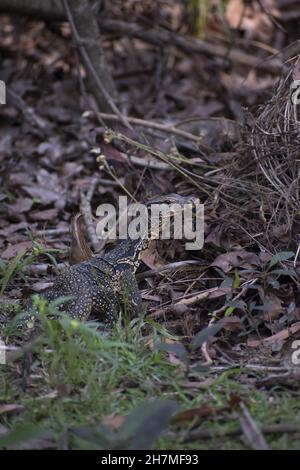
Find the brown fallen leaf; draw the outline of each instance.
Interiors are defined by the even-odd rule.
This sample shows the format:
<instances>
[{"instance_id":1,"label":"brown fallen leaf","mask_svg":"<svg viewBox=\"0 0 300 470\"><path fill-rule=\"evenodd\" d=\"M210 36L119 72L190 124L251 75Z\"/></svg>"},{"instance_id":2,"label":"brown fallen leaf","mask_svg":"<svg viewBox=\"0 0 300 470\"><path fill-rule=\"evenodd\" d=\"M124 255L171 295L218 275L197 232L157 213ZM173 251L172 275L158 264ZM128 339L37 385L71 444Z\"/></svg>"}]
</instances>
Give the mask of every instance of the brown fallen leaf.
<instances>
[{"instance_id":1,"label":"brown fallen leaf","mask_svg":"<svg viewBox=\"0 0 300 470\"><path fill-rule=\"evenodd\" d=\"M53 285L53 283L49 282L41 281L39 282L38 282L31 284L30 289L35 292L40 292Z\"/></svg>"},{"instance_id":2,"label":"brown fallen leaf","mask_svg":"<svg viewBox=\"0 0 300 470\"><path fill-rule=\"evenodd\" d=\"M33 204L33 203L32 199L28 198L20 198L22 197L18 198L14 204L8 204L7 206L8 210L14 213L20 214L21 213L28 212L31 208Z\"/></svg>"},{"instance_id":3,"label":"brown fallen leaf","mask_svg":"<svg viewBox=\"0 0 300 470\"><path fill-rule=\"evenodd\" d=\"M16 224L11 224L4 228L0 230L0 236L2 236L7 237L16 232L22 230L26 229L28 226L29 225L25 222L21 222Z\"/></svg>"},{"instance_id":4,"label":"brown fallen leaf","mask_svg":"<svg viewBox=\"0 0 300 470\"><path fill-rule=\"evenodd\" d=\"M16 412L21 411L25 408L24 407L23 405L15 404L4 404L0 405L0 415L2 414Z\"/></svg>"},{"instance_id":5,"label":"brown fallen leaf","mask_svg":"<svg viewBox=\"0 0 300 470\"><path fill-rule=\"evenodd\" d=\"M238 250L219 255L211 264L211 266L221 268L224 273L228 273L232 268L238 268L251 269L259 265L260 263L259 257L254 253L247 252L246 250Z\"/></svg>"},{"instance_id":6,"label":"brown fallen leaf","mask_svg":"<svg viewBox=\"0 0 300 470\"><path fill-rule=\"evenodd\" d=\"M141 258L144 264L151 269L154 269L159 267L163 265L161 264L157 258L156 244L155 241L152 241L149 246L142 254Z\"/></svg>"},{"instance_id":7,"label":"brown fallen leaf","mask_svg":"<svg viewBox=\"0 0 300 470\"><path fill-rule=\"evenodd\" d=\"M1 255L2 259L10 259L14 257L18 254L22 252L32 248L32 242L30 241L25 241L12 245L11 245L6 248Z\"/></svg>"},{"instance_id":8,"label":"brown fallen leaf","mask_svg":"<svg viewBox=\"0 0 300 470\"><path fill-rule=\"evenodd\" d=\"M104 139L103 139L100 144L101 148L101 152L104 156L107 161L116 161L128 164L128 159L127 155L121 152L117 149L110 143L106 143Z\"/></svg>"},{"instance_id":9,"label":"brown fallen leaf","mask_svg":"<svg viewBox=\"0 0 300 470\"><path fill-rule=\"evenodd\" d=\"M265 309L263 315L264 322L265 321L270 321L274 319L278 318L284 313L285 309L282 304L283 304L282 300L279 299L276 295L271 292L270 292L266 298L267 302L265 302Z\"/></svg>"},{"instance_id":10,"label":"brown fallen leaf","mask_svg":"<svg viewBox=\"0 0 300 470\"><path fill-rule=\"evenodd\" d=\"M103 424L109 427L111 430L116 431L120 428L124 421L125 417L120 415L113 414L108 416L103 420Z\"/></svg>"},{"instance_id":11,"label":"brown fallen leaf","mask_svg":"<svg viewBox=\"0 0 300 470\"><path fill-rule=\"evenodd\" d=\"M53 220L57 217L59 210L56 208L51 208L53 209L49 209L38 211L31 211L29 215L31 220L36 221L49 221Z\"/></svg>"},{"instance_id":12,"label":"brown fallen leaf","mask_svg":"<svg viewBox=\"0 0 300 470\"><path fill-rule=\"evenodd\" d=\"M240 331L244 329L243 323L241 319L235 315L230 315L232 316L226 317L226 321L224 324L224 329L231 332L238 331Z\"/></svg>"},{"instance_id":13,"label":"brown fallen leaf","mask_svg":"<svg viewBox=\"0 0 300 470\"><path fill-rule=\"evenodd\" d=\"M19 172L10 174L10 176L9 180L11 185L16 186L20 186L25 184L27 185L31 185L32 183L32 179L31 175L24 173L24 170L23 172Z\"/></svg>"},{"instance_id":14,"label":"brown fallen leaf","mask_svg":"<svg viewBox=\"0 0 300 470\"><path fill-rule=\"evenodd\" d=\"M47 205L56 202L61 199L62 195L59 192L51 190L41 186L36 185L34 186L23 186L23 188L31 197L36 198L40 200L42 204Z\"/></svg>"},{"instance_id":15,"label":"brown fallen leaf","mask_svg":"<svg viewBox=\"0 0 300 470\"><path fill-rule=\"evenodd\" d=\"M212 416L217 414L220 410L216 409L216 408L206 404L205 404L198 408L196 408L190 409L179 413L174 416L171 420L172 424L179 424L192 421L196 419L197 419L197 421L206 419Z\"/></svg>"}]
</instances>

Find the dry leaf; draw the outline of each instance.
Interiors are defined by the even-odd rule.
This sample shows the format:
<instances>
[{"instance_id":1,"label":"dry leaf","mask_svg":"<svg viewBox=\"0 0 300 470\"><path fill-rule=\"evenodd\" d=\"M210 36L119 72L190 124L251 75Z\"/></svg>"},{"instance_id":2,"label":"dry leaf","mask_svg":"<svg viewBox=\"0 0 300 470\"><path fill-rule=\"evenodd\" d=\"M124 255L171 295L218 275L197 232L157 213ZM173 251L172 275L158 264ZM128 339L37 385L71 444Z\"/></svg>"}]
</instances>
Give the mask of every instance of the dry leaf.
<instances>
[{"instance_id":1,"label":"dry leaf","mask_svg":"<svg viewBox=\"0 0 300 470\"><path fill-rule=\"evenodd\" d=\"M213 262L210 266L220 267L224 273L228 273L232 268L236 268L251 269L259 265L260 263L259 257L254 253L251 253L244 250L238 250L219 255Z\"/></svg>"},{"instance_id":2,"label":"dry leaf","mask_svg":"<svg viewBox=\"0 0 300 470\"><path fill-rule=\"evenodd\" d=\"M22 252L32 248L32 242L30 241L23 241L25 242L16 243L18 244L8 246L4 251L1 256L4 259L9 259L13 258L18 254Z\"/></svg>"}]
</instances>

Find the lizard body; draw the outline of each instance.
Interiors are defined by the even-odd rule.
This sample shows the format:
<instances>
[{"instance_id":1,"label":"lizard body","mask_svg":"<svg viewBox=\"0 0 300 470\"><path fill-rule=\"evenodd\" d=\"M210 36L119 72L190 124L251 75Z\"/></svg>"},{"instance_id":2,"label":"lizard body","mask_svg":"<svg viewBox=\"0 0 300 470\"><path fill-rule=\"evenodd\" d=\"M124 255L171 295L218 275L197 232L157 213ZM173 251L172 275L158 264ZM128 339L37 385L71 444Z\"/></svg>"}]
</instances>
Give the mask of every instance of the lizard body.
<instances>
[{"instance_id":1,"label":"lizard body","mask_svg":"<svg viewBox=\"0 0 300 470\"><path fill-rule=\"evenodd\" d=\"M73 318L83 321L88 319L92 312L101 321L110 326L118 319L120 308L125 306L129 311L130 316L136 316L142 311L142 302L134 272L140 265L142 253L148 248L152 238L148 236L134 240L129 238L121 241L110 251L103 256L95 256L86 261L75 264L62 272L56 279L53 286L40 294L44 298L50 302L61 297L73 297L59 306ZM182 207L188 202L193 202L193 198L188 198L174 194L155 199L154 203L166 202L171 203L178 203ZM160 221L157 231L162 227ZM26 308L31 306L30 302Z\"/></svg>"}]
</instances>

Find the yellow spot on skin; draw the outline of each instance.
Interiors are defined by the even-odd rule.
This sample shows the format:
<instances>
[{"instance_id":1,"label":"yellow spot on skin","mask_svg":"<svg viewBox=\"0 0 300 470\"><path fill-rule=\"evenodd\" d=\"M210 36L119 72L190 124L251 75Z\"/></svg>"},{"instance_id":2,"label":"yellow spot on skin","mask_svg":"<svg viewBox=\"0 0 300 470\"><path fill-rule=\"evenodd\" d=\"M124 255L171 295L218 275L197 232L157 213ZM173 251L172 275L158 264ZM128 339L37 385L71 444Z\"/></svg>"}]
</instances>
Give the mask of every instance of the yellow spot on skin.
<instances>
[{"instance_id":1,"label":"yellow spot on skin","mask_svg":"<svg viewBox=\"0 0 300 470\"><path fill-rule=\"evenodd\" d=\"M77 320L73 319L71 321L71 326L75 329L79 329L77 328L81 325L80 324Z\"/></svg>"}]
</instances>

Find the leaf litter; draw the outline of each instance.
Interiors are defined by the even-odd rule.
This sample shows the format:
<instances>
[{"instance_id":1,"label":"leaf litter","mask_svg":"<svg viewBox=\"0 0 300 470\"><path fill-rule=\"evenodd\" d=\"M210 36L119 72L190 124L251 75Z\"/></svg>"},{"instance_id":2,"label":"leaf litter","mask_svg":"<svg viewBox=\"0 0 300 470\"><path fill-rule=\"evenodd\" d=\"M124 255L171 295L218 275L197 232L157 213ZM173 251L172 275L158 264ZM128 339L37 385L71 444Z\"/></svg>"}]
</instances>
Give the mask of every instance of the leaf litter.
<instances>
[{"instance_id":1,"label":"leaf litter","mask_svg":"<svg viewBox=\"0 0 300 470\"><path fill-rule=\"evenodd\" d=\"M1 16L1 39L5 49L1 69L15 93L34 109L37 117L34 124L29 122L13 100L0 109L2 120L0 131L0 174L1 184L0 205L1 291L10 302L17 300L13 295L30 288L34 292L51 282L53 264L43 249L58 249L57 261L67 263L70 240L68 232L72 216L78 211L81 188L89 187L96 176L98 182L91 202L93 213L100 202L116 203L124 188L140 202L154 195L172 192L197 195L205 205L205 246L200 252L187 253L179 240L158 244L155 250L144 255L144 264L138 274L145 275L140 282L149 322L152 318L178 339L160 345L170 363L191 372L204 362L200 347L206 342L215 367L254 365L265 367L280 366L286 358L283 346L299 336L299 309L297 248L298 218L298 123L294 109L286 97L299 66L297 60L290 62L275 86L271 75L232 63L229 72L217 57L201 56L201 71L193 55L169 52L172 68L163 61L163 50L134 41L131 54L122 38L108 38L107 53L113 66L117 84L127 104L130 116L171 126L201 137L201 144L150 130L140 125L135 129L147 136L146 145L124 130L120 138L105 142L105 132L81 96L78 100L78 85L75 59L61 29L48 29L43 22L30 20L17 24L8 16ZM255 42L274 43L277 29L267 13L253 3L241 21L237 21L241 3L228 1L226 17L231 28L238 28L236 40ZM241 426L244 435L254 448L265 447L263 438L244 408ZM32 256L33 239L43 247L27 271L18 265L20 256ZM90 149L99 146L109 166L101 168ZM164 22L178 20L166 1ZM130 21L140 21L141 9L136 5ZM141 79L148 68L154 78L150 85ZM242 107L261 105L253 114L243 112ZM160 268L181 261L183 265L160 272ZM117 3L109 9L117 20L120 14ZM151 336L151 328L146 326L143 334ZM137 63L141 62L140 71L133 75ZM147 10L156 18L150 2ZM207 32L209 38L213 31L208 23ZM184 264L189 260L200 262L194 265ZM290 40L296 37L291 27ZM186 116L190 116L192 121L184 123ZM5 266L10 278L3 275ZM224 315L228 319L219 327ZM148 267L153 273L147 278ZM140 86L134 86L137 78ZM216 322L208 326L212 318Z\"/></svg>"}]
</instances>

